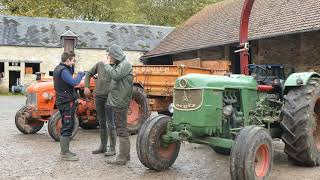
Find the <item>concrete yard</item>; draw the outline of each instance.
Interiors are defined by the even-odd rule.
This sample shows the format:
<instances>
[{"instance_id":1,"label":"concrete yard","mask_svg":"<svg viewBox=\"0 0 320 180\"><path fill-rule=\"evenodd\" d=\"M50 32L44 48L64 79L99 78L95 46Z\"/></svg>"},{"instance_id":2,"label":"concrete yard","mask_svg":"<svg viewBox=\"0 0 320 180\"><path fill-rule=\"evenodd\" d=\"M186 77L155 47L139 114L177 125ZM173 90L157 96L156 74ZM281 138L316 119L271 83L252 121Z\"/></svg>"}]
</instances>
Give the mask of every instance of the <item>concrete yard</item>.
<instances>
[{"instance_id":1,"label":"concrete yard","mask_svg":"<svg viewBox=\"0 0 320 180\"><path fill-rule=\"evenodd\" d=\"M146 169L140 162L136 154L135 143L136 136L131 136L131 161L125 166L111 166L106 163L107 158L102 155L94 155L90 152L97 147L99 143L99 134L98 129L94 130L80 130L71 144L72 150L78 154L80 161L76 162L61 162L59 159L59 144L52 139L47 132L47 123L37 134L25 135L19 132L15 126L14 117L16 112L25 102L25 96L0 96L0 145L0 179L100 179L144 179L149 180L192 179L209 179L226 180L230 179L229 170L229 157L217 154L208 146L195 144L183 143L177 160L169 170L162 172L156 172ZM274 141L275 149L275 154L273 170L271 180L285 180L320 179L320 167L301 167L293 165L287 160L287 156L283 151L283 143L280 141Z\"/></svg>"}]
</instances>

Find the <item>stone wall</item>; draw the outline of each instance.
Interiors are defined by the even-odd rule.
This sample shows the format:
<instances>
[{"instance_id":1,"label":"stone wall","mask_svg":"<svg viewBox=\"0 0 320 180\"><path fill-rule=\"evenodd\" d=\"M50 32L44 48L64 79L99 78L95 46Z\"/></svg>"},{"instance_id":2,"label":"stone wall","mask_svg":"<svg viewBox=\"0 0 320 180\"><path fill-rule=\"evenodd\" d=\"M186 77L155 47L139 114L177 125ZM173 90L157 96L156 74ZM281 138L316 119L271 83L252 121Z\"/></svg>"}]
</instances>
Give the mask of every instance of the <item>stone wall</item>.
<instances>
[{"instance_id":1,"label":"stone wall","mask_svg":"<svg viewBox=\"0 0 320 180\"><path fill-rule=\"evenodd\" d=\"M320 32L310 32L308 33L296 34L266 39L260 40L252 44L254 54L253 61L258 64L284 64L285 68L287 74L291 73L291 71L298 72L314 70L315 71L320 72Z\"/></svg>"},{"instance_id":2,"label":"stone wall","mask_svg":"<svg viewBox=\"0 0 320 180\"><path fill-rule=\"evenodd\" d=\"M313 70L320 73L320 34L317 30L313 32L310 32L276 37L257 40L253 40L250 45L252 50L252 62L258 64L283 64L287 75L293 72L297 72L308 71ZM202 60L213 59L211 60L226 59L230 59L229 55L230 47L236 46L233 44L231 45L219 46L220 47L209 48L172 55L172 60L194 59L199 58Z\"/></svg>"},{"instance_id":3,"label":"stone wall","mask_svg":"<svg viewBox=\"0 0 320 180\"><path fill-rule=\"evenodd\" d=\"M5 46L0 46L0 62L5 62L4 73L4 77L1 81L0 86L0 92L8 92L9 88L9 70L20 71L21 80L21 84L28 85L32 83L35 79L35 74L25 74L25 62L34 63L40 63L40 71L47 74L51 71L53 71L54 67L60 62L60 58L63 48L56 48L34 47ZM106 56L106 52L105 49L76 49L75 51L77 60L76 65L76 70L82 69L85 70L89 70L91 66ZM132 64L141 64L139 58L142 54L142 52L136 51L125 51L128 59ZM9 66L9 62L20 62L20 66Z\"/></svg>"}]
</instances>

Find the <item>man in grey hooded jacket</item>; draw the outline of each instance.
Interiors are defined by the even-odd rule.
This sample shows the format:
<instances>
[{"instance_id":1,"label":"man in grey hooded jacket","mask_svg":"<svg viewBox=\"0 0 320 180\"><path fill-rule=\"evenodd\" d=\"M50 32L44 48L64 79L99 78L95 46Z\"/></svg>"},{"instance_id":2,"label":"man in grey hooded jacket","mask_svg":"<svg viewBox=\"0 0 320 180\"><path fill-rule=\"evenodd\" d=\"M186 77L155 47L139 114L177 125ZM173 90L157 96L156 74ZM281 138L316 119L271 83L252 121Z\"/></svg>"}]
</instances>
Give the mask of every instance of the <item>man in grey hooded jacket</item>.
<instances>
[{"instance_id":1,"label":"man in grey hooded jacket","mask_svg":"<svg viewBox=\"0 0 320 180\"><path fill-rule=\"evenodd\" d=\"M111 76L110 91L107 101L107 105L111 106L113 108L117 135L119 138L119 153L114 161L107 161L109 164L124 165L130 160L130 149L129 132L127 128L127 113L130 101L132 97L133 83L133 72L132 65L128 62L124 53L121 48L117 45L112 45L109 49L109 53L107 57L104 61L105 65L105 70ZM112 66L109 64L113 64Z\"/></svg>"}]
</instances>

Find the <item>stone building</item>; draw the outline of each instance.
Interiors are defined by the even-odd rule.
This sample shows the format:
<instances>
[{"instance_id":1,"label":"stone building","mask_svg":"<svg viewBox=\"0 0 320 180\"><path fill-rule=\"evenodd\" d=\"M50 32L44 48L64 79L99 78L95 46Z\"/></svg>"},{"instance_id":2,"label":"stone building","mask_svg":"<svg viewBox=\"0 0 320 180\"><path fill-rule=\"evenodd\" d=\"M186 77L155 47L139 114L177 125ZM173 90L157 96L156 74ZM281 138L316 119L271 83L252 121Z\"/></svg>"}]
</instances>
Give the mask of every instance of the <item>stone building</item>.
<instances>
[{"instance_id":1,"label":"stone building","mask_svg":"<svg viewBox=\"0 0 320 180\"><path fill-rule=\"evenodd\" d=\"M249 26L250 51L251 63L262 64L284 64L285 70L287 75L292 72L306 71L313 70L320 72L320 0L309 0L305 1L297 0L256 0L252 9ZM151 64L163 63L170 64L174 61L193 59L200 59L201 61L212 60L231 60L231 69L233 73L240 73L239 60L239 55L233 52L238 48L240 19L242 7L244 0L226 0L206 7L188 20L180 27L178 27L173 31L153 49L142 56L145 62Z\"/></svg>"},{"instance_id":2,"label":"stone building","mask_svg":"<svg viewBox=\"0 0 320 180\"><path fill-rule=\"evenodd\" d=\"M8 92L18 79L23 85L28 86L31 82L35 80L35 72L43 72L49 74L59 62L63 49L61 44L60 35L69 30L76 34L78 38L75 51L77 60L77 66L87 70L96 62L105 57L105 49L113 44L118 44L124 49L129 61L133 64L140 64L139 59L141 55L152 48L162 40L166 35L172 31L171 27L152 26L146 25L114 23L96 22L65 20L61 19L39 18L8 16L0 15L0 92Z\"/></svg>"}]
</instances>

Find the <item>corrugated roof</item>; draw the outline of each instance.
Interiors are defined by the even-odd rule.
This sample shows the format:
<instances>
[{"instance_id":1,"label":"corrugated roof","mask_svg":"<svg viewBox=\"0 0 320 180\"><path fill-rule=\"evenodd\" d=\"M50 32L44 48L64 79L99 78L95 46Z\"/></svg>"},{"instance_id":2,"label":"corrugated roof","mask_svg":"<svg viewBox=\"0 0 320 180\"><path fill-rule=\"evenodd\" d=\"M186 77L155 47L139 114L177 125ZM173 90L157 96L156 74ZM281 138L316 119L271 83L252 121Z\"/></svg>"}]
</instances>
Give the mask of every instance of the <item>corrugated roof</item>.
<instances>
[{"instance_id":1,"label":"corrugated roof","mask_svg":"<svg viewBox=\"0 0 320 180\"><path fill-rule=\"evenodd\" d=\"M114 23L102 22L80 21L48 18L39 18L16 16L10 16L0 15L0 45L36 46L55 47L60 47L60 36L68 30L70 30L78 36L78 40L77 47L82 48L105 48L110 46L113 44L117 44L126 50L141 51L148 51L156 45L168 34L174 29L170 27L157 26L134 24Z\"/></svg>"},{"instance_id":2,"label":"corrugated roof","mask_svg":"<svg viewBox=\"0 0 320 180\"><path fill-rule=\"evenodd\" d=\"M219 3L213 4L206 7L187 21L180 27L176 28L153 49L145 54L142 58L147 58L160 56L215 46L223 45L238 42L239 36L239 32L240 18L242 7L244 0L226 0ZM254 4L250 19L249 30L249 39L257 39L295 33L319 30L320 28L320 0L256 0Z\"/></svg>"}]
</instances>

